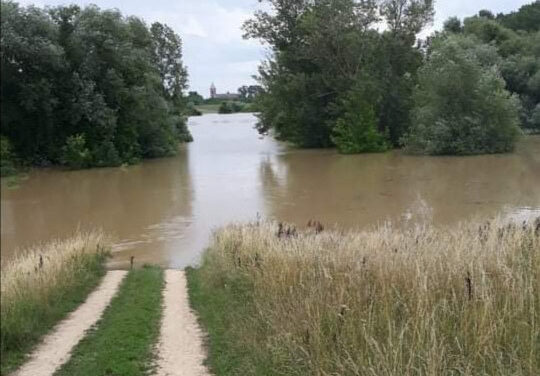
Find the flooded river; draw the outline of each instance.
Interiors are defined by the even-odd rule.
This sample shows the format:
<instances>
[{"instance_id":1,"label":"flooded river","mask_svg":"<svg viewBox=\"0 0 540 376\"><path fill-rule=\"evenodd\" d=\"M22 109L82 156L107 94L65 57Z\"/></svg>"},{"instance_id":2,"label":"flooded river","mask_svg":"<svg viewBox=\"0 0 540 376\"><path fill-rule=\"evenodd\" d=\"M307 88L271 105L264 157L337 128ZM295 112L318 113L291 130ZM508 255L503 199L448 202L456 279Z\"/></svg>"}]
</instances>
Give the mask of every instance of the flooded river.
<instances>
[{"instance_id":1,"label":"flooded river","mask_svg":"<svg viewBox=\"0 0 540 376\"><path fill-rule=\"evenodd\" d=\"M20 248L43 241L67 236L78 228L85 229L100 227L115 237L111 267L125 267L133 255L138 263L147 262L176 267L197 263L213 229L232 221L254 220L258 215L304 225L310 219L316 219L327 225L335 224L348 228L362 228L386 221L391 221L401 226L427 221L447 225L475 216L503 215L521 217L540 214L540 136L525 137L513 154L468 157L429 157L407 156L398 151L381 154L345 156L330 150L294 150L268 137L261 138L253 128L256 118L250 114L206 115L189 119L189 125L195 141L183 146L176 157L149 161L135 166L77 171L36 170L16 188L10 188L3 182L1 190L1 252L3 262Z\"/></svg>"}]
</instances>

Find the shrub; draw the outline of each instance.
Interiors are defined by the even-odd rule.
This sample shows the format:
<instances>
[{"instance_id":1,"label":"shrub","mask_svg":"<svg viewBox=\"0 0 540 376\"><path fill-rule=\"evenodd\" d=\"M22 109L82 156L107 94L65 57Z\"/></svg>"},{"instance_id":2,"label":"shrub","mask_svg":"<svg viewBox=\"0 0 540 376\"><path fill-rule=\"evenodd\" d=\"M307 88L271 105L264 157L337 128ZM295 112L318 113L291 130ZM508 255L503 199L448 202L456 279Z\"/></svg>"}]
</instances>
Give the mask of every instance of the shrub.
<instances>
[{"instance_id":1,"label":"shrub","mask_svg":"<svg viewBox=\"0 0 540 376\"><path fill-rule=\"evenodd\" d=\"M435 40L433 50L426 63L419 71L419 84L414 95L413 125L408 135L402 140L408 151L430 154L473 154L506 152L512 150L519 132L518 99L505 90L505 83L493 62L497 54L493 47L481 44L476 39L455 35Z\"/></svg>"},{"instance_id":2,"label":"shrub","mask_svg":"<svg viewBox=\"0 0 540 376\"><path fill-rule=\"evenodd\" d=\"M97 146L93 151L93 160L95 165L100 167L111 166L119 166L121 163L121 159L118 152L115 147L113 141L103 141L97 145Z\"/></svg>"},{"instance_id":3,"label":"shrub","mask_svg":"<svg viewBox=\"0 0 540 376\"><path fill-rule=\"evenodd\" d=\"M86 146L86 142L84 134L76 134L78 135L69 136L66 140L66 144L62 148L61 163L73 169L77 169L86 168L91 165L92 158L91 154L89 150Z\"/></svg>"},{"instance_id":4,"label":"shrub","mask_svg":"<svg viewBox=\"0 0 540 376\"><path fill-rule=\"evenodd\" d=\"M218 109L218 113L221 114L229 114L233 112L233 110L231 106L226 102L222 102L219 108Z\"/></svg>"},{"instance_id":5,"label":"shrub","mask_svg":"<svg viewBox=\"0 0 540 376\"><path fill-rule=\"evenodd\" d=\"M0 140L0 176L7 176L15 174L16 170L14 161L15 157L13 153L11 144L8 139L1 135Z\"/></svg>"},{"instance_id":6,"label":"shrub","mask_svg":"<svg viewBox=\"0 0 540 376\"><path fill-rule=\"evenodd\" d=\"M343 115L339 117L333 130L332 140L336 145L339 151L346 154L370 152L380 152L387 150L387 144L384 136L377 131L377 118L373 106L369 104L363 99L363 95L357 92L352 92L344 102L342 107Z\"/></svg>"},{"instance_id":7,"label":"shrub","mask_svg":"<svg viewBox=\"0 0 540 376\"><path fill-rule=\"evenodd\" d=\"M188 102L187 108L186 110L187 116L201 116L202 114L202 112L198 110L195 106L193 102Z\"/></svg>"}]
</instances>

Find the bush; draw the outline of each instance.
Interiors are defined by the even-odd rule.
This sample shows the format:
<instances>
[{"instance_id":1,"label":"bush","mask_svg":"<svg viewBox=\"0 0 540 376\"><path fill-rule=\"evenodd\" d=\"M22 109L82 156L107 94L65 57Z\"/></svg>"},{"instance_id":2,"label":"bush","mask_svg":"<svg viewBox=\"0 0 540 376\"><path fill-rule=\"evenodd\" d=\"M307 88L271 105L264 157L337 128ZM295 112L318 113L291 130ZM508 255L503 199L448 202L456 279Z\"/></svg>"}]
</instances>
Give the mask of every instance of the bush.
<instances>
[{"instance_id":1,"label":"bush","mask_svg":"<svg viewBox=\"0 0 540 376\"><path fill-rule=\"evenodd\" d=\"M7 138L0 136L0 176L7 176L15 174L16 170L14 161L15 157L13 153L11 144Z\"/></svg>"},{"instance_id":2,"label":"bush","mask_svg":"<svg viewBox=\"0 0 540 376\"><path fill-rule=\"evenodd\" d=\"M352 92L344 102L342 107L343 115L337 121L333 131L332 141L335 143L339 151L346 154L370 152L378 152L385 151L388 147L384 136L377 131L377 118L373 106L369 104L363 99L363 95L357 92Z\"/></svg>"},{"instance_id":3,"label":"bush","mask_svg":"<svg viewBox=\"0 0 540 376\"><path fill-rule=\"evenodd\" d=\"M219 108L218 109L218 113L223 114L228 114L240 112L244 109L244 105L241 104L236 102L222 102Z\"/></svg>"},{"instance_id":4,"label":"bush","mask_svg":"<svg viewBox=\"0 0 540 376\"><path fill-rule=\"evenodd\" d=\"M119 166L122 162L118 152L115 147L113 141L103 141L97 145L97 146L93 151L93 157L94 165L101 167L110 166Z\"/></svg>"},{"instance_id":5,"label":"bush","mask_svg":"<svg viewBox=\"0 0 540 376\"><path fill-rule=\"evenodd\" d=\"M86 142L85 137L83 134L81 134L70 136L66 139L66 143L62 150L61 163L73 169L77 169L86 168L90 166L92 161L92 157L89 150L86 146Z\"/></svg>"},{"instance_id":6,"label":"bush","mask_svg":"<svg viewBox=\"0 0 540 376\"><path fill-rule=\"evenodd\" d=\"M419 84L414 95L413 125L408 135L402 140L408 151L429 154L473 154L506 152L512 150L519 132L519 119L518 115L519 101L505 89L505 83L499 74L496 65L492 65L497 55L494 48L480 43L476 39L454 35L434 41L433 50L426 63L419 71Z\"/></svg>"},{"instance_id":7,"label":"bush","mask_svg":"<svg viewBox=\"0 0 540 376\"><path fill-rule=\"evenodd\" d=\"M202 114L202 112L198 110L192 102L189 102L186 110L187 116L201 116Z\"/></svg>"},{"instance_id":8,"label":"bush","mask_svg":"<svg viewBox=\"0 0 540 376\"><path fill-rule=\"evenodd\" d=\"M231 107L227 102L222 102L219 108L218 109L218 113L221 114L229 114L233 112L232 108Z\"/></svg>"},{"instance_id":9,"label":"bush","mask_svg":"<svg viewBox=\"0 0 540 376\"><path fill-rule=\"evenodd\" d=\"M540 132L540 103L536 105L536 106L532 112L530 119L530 127L533 131L538 132Z\"/></svg>"}]
</instances>

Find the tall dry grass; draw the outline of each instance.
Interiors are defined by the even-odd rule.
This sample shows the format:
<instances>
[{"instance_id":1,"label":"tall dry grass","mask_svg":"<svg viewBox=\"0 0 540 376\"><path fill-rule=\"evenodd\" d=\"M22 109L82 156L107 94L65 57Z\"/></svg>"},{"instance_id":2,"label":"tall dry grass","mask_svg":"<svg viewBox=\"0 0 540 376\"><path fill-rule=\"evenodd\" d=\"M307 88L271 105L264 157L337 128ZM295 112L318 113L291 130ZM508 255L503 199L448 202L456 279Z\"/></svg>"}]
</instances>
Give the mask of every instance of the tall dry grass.
<instances>
[{"instance_id":1,"label":"tall dry grass","mask_svg":"<svg viewBox=\"0 0 540 376\"><path fill-rule=\"evenodd\" d=\"M25 250L1 267L1 303L0 307L1 331L2 371L6 371L20 363L31 346L59 320L78 305L95 286L104 272L104 261L108 253L107 241L102 232L78 232L71 238L52 242Z\"/></svg>"},{"instance_id":2,"label":"tall dry grass","mask_svg":"<svg viewBox=\"0 0 540 376\"><path fill-rule=\"evenodd\" d=\"M450 229L419 227L413 230L400 230L385 226L364 232L310 231L288 231L274 223L232 225L217 232L196 274L201 294L208 302L221 293L227 302L216 308L224 312L201 313L201 318L219 316L215 321L223 327L221 340L231 341L221 349L238 348L239 354L229 354L234 359L243 359L239 369L232 364L224 374L336 375L540 375L540 217L533 222L516 225L497 220L466 223ZM204 302L195 304L196 309L204 310Z\"/></svg>"}]
</instances>

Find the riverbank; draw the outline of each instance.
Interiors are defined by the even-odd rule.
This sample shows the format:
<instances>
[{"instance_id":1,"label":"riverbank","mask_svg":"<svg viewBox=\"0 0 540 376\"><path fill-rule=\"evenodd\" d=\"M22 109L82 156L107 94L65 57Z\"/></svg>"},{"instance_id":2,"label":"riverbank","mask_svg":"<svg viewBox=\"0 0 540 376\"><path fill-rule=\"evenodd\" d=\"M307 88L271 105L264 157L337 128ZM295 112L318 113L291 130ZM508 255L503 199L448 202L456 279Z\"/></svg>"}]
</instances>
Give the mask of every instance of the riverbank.
<instances>
[{"instance_id":1,"label":"riverbank","mask_svg":"<svg viewBox=\"0 0 540 376\"><path fill-rule=\"evenodd\" d=\"M445 374L536 375L540 369L540 300L540 218L528 224L510 225L499 220L467 223L450 228L418 227L410 232L383 226L366 232L323 231L319 225L303 231L272 223L229 226L217 232L200 268L189 270L188 277L191 302L208 334L210 368L217 376L243 374L269 375L346 374L364 375Z\"/></svg>"},{"instance_id":2,"label":"riverbank","mask_svg":"<svg viewBox=\"0 0 540 376\"><path fill-rule=\"evenodd\" d=\"M208 114L217 114L246 113L250 113L255 112L255 107L252 103L248 103L236 101L222 101L224 102L202 104L194 106L195 109L201 113L201 115Z\"/></svg>"},{"instance_id":3,"label":"riverbank","mask_svg":"<svg viewBox=\"0 0 540 376\"><path fill-rule=\"evenodd\" d=\"M1 306L0 310L1 324L1 373L5 374L23 363L27 354L52 327L86 299L88 295L98 284L105 272L104 262L108 254L107 240L101 232L77 233L66 241L56 241L45 245L32 248L15 257L2 266L1 281Z\"/></svg>"},{"instance_id":4,"label":"riverbank","mask_svg":"<svg viewBox=\"0 0 540 376\"><path fill-rule=\"evenodd\" d=\"M72 375L105 376L112 374L126 376L141 376L150 374L207 376L208 372L203 364L206 355L199 326L189 304L186 279L183 270L165 270L160 267L147 265L129 270L105 270L105 260L109 253L108 241L101 232L79 233L71 238L34 247L2 266L1 337L1 375L22 376L49 376Z\"/></svg>"}]
</instances>

